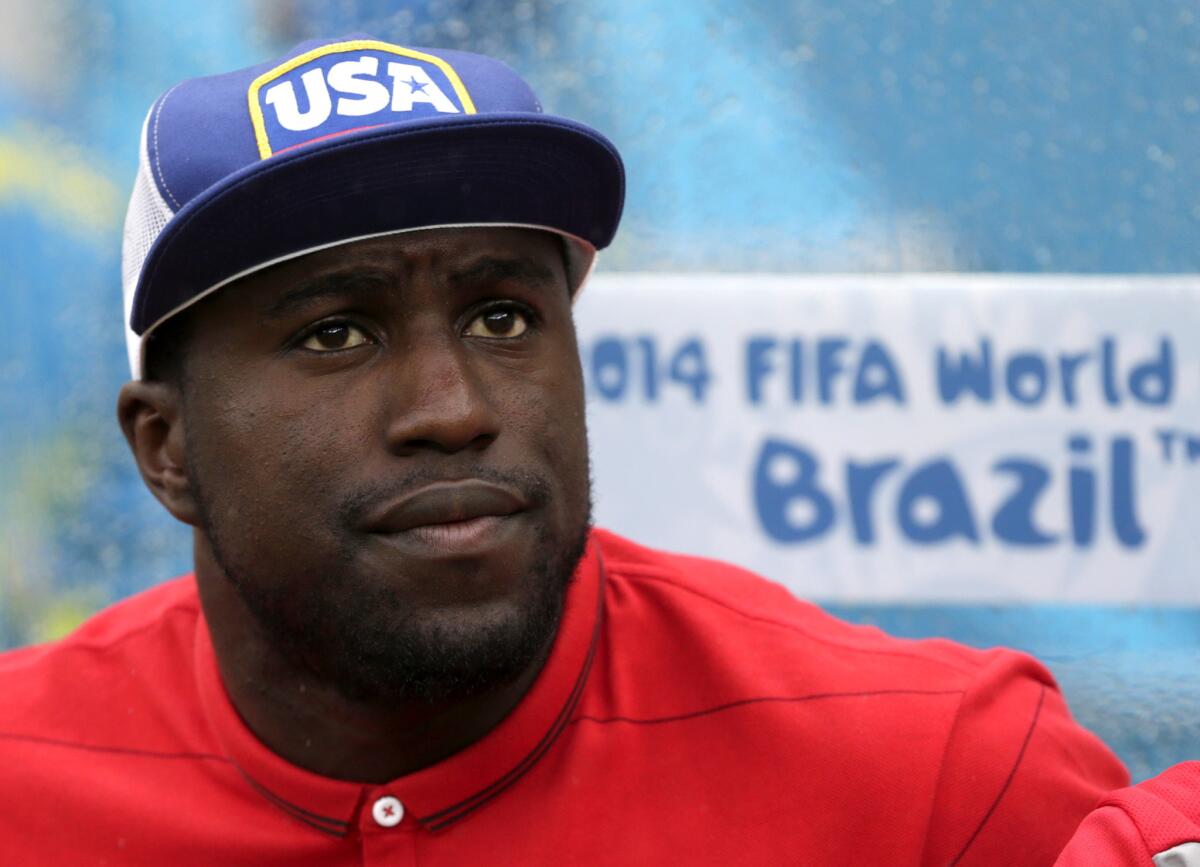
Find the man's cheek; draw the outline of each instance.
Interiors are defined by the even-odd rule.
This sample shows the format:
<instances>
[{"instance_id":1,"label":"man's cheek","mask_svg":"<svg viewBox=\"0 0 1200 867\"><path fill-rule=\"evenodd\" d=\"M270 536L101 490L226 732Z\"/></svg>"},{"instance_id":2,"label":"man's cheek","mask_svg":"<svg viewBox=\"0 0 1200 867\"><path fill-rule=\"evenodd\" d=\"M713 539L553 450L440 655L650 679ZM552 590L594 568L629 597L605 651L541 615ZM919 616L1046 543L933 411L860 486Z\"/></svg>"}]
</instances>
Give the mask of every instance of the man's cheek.
<instances>
[{"instance_id":1,"label":"man's cheek","mask_svg":"<svg viewBox=\"0 0 1200 867\"><path fill-rule=\"evenodd\" d=\"M219 461L203 460L207 475L216 475L215 479L204 484L210 491L233 517L262 526L278 520L301 504L313 502L327 485L322 474L337 471L330 465L339 455L323 438L295 425L282 425L272 414L257 412L236 417L227 416L211 429L201 446L207 455L219 457Z\"/></svg>"}]
</instances>

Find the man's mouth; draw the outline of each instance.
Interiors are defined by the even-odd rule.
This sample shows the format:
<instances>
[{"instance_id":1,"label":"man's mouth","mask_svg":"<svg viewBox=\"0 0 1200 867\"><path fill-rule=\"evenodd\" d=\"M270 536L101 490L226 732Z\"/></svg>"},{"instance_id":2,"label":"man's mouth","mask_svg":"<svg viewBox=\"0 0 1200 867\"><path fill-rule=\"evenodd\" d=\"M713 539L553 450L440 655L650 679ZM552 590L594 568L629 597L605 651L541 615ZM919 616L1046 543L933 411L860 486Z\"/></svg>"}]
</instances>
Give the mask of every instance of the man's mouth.
<instances>
[{"instance_id":1,"label":"man's mouth","mask_svg":"<svg viewBox=\"0 0 1200 867\"><path fill-rule=\"evenodd\" d=\"M406 548L431 549L447 553L466 553L482 550L499 541L511 527L513 519L530 508L530 503L519 491L479 479L467 479L432 483L384 505L368 517L366 529Z\"/></svg>"}]
</instances>

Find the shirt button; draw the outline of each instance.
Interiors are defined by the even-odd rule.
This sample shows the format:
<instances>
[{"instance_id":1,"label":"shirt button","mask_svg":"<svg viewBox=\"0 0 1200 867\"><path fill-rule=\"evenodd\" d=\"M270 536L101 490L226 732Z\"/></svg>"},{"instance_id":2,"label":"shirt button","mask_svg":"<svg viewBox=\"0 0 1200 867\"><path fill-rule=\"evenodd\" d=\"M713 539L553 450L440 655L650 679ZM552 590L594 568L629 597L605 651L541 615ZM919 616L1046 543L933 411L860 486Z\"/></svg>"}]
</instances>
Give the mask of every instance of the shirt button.
<instances>
[{"instance_id":1,"label":"shirt button","mask_svg":"<svg viewBox=\"0 0 1200 867\"><path fill-rule=\"evenodd\" d=\"M394 827L402 821L404 814L404 807L398 799L392 796L382 796L375 801L372 808L372 816L378 825L388 828Z\"/></svg>"}]
</instances>

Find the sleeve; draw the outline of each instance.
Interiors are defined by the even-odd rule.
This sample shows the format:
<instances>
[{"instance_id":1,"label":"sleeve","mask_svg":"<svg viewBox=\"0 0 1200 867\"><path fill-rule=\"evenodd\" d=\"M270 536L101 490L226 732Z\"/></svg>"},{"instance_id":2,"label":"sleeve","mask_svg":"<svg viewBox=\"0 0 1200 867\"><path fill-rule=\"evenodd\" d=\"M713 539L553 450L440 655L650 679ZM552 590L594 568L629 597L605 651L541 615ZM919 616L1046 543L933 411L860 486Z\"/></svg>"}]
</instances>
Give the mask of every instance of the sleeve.
<instances>
[{"instance_id":1,"label":"sleeve","mask_svg":"<svg viewBox=\"0 0 1200 867\"><path fill-rule=\"evenodd\" d=\"M1111 805L1106 805L1097 809L1086 818L1055 863L1055 867L1153 867L1153 858L1133 820L1121 808Z\"/></svg>"},{"instance_id":2,"label":"sleeve","mask_svg":"<svg viewBox=\"0 0 1200 867\"><path fill-rule=\"evenodd\" d=\"M1049 867L1084 818L1108 791L1128 785L1129 775L1123 765L1099 739L1075 723L1050 673L1033 658L1009 650L994 651L965 691L944 752L922 863L934 867L1006 864L1010 867Z\"/></svg>"}]
</instances>

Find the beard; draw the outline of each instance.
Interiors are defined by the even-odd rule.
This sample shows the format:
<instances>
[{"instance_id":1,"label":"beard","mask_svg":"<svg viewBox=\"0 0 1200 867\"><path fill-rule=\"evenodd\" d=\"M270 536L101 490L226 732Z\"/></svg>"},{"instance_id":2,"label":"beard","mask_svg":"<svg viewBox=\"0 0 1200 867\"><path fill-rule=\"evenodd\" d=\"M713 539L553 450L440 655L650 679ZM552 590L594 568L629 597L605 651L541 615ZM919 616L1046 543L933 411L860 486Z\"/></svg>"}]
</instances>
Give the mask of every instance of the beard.
<instances>
[{"instance_id":1,"label":"beard","mask_svg":"<svg viewBox=\"0 0 1200 867\"><path fill-rule=\"evenodd\" d=\"M586 548L591 525L590 493L580 522L556 539L543 524L534 531L529 568L524 571L514 601L488 617L459 616L452 611L432 611L405 604L387 581L370 580L354 571L354 534L342 531L334 568L306 569L302 592L251 544L248 557L232 542L241 536L225 527L206 492L200 467L189 467L199 514L199 528L206 536L216 562L274 648L290 663L354 702L383 708L416 701L434 704L479 696L516 680L547 653L561 619L567 589ZM416 472L386 490L363 490L340 506L337 526L354 527L361 513L390 494L434 480ZM471 475L521 490L533 502L545 502L549 486L536 475L478 470ZM422 583L425 575L408 574L408 583ZM302 548L308 542L297 537L295 545Z\"/></svg>"}]
</instances>

